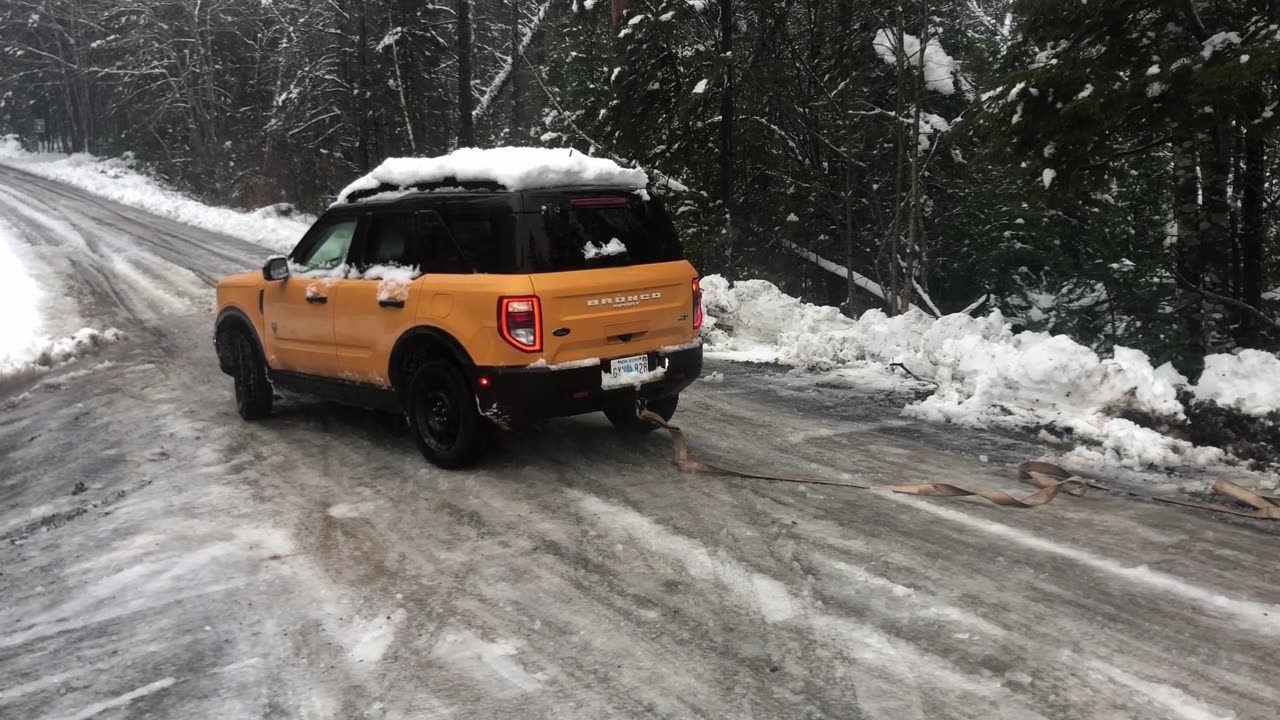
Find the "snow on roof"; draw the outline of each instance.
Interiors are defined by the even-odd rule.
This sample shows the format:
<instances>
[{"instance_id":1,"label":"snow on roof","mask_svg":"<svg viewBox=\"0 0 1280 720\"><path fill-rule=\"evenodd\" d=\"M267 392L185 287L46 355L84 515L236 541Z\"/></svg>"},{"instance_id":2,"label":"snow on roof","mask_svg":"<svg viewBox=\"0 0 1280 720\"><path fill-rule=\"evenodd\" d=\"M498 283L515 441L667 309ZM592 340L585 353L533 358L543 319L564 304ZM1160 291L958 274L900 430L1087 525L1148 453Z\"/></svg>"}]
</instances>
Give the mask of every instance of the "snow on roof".
<instances>
[{"instance_id":1,"label":"snow on roof","mask_svg":"<svg viewBox=\"0 0 1280 720\"><path fill-rule=\"evenodd\" d=\"M445 156L430 158L389 158L370 173L350 184L340 193L337 202L344 202L353 192L376 189L385 185L400 187L448 181L467 182L493 182L512 190L565 186L612 186L633 189L646 187L649 179L643 170L623 168L612 160L585 155L575 150L525 147L504 147L491 149L463 148Z\"/></svg>"}]
</instances>

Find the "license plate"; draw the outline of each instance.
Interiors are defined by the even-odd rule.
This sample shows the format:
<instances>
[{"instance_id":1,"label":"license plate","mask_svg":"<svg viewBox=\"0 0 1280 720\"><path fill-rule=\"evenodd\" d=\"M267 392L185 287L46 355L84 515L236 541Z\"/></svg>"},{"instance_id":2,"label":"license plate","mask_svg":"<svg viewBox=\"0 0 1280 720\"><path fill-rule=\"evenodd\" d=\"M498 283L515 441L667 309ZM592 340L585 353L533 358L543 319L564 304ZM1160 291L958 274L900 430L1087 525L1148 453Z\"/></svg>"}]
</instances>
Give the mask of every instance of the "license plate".
<instances>
[{"instance_id":1,"label":"license plate","mask_svg":"<svg viewBox=\"0 0 1280 720\"><path fill-rule=\"evenodd\" d=\"M636 356L617 359L611 361L611 374L614 379L622 379L630 376L649 373L649 364L647 355Z\"/></svg>"}]
</instances>

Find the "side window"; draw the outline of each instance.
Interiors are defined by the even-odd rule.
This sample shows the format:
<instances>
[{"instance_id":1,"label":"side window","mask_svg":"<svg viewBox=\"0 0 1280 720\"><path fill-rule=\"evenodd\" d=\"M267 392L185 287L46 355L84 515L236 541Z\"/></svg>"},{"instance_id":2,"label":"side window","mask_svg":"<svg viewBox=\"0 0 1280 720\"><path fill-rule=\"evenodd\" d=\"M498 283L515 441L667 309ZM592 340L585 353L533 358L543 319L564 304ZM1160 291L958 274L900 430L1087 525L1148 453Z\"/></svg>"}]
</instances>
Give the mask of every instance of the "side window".
<instances>
[{"instance_id":1,"label":"side window","mask_svg":"<svg viewBox=\"0 0 1280 720\"><path fill-rule=\"evenodd\" d=\"M425 273L453 274L470 273L472 266L463 255L455 239L440 214L434 211L419 213L417 219L422 235L426 240L426 251L422 268Z\"/></svg>"},{"instance_id":2,"label":"side window","mask_svg":"<svg viewBox=\"0 0 1280 720\"><path fill-rule=\"evenodd\" d=\"M442 217L458 247L465 256L474 261L483 258L493 257L498 250L495 246L496 235L494 231L493 223L488 213L475 210L449 209Z\"/></svg>"},{"instance_id":3,"label":"side window","mask_svg":"<svg viewBox=\"0 0 1280 720\"><path fill-rule=\"evenodd\" d=\"M423 234L415 227L414 214L400 212L377 214L371 217L366 237L364 256L360 262L362 269L380 265L392 265L406 267L421 268L423 259Z\"/></svg>"},{"instance_id":4,"label":"side window","mask_svg":"<svg viewBox=\"0 0 1280 720\"><path fill-rule=\"evenodd\" d=\"M307 247L299 248L300 254L291 260L309 271L333 270L344 264L357 228L357 219L343 219L321 229Z\"/></svg>"},{"instance_id":5,"label":"side window","mask_svg":"<svg viewBox=\"0 0 1280 720\"><path fill-rule=\"evenodd\" d=\"M440 207L439 215L451 238L456 249L465 261L467 267L481 273L510 273L518 271L513 255L516 221L516 215L505 207L479 203L459 203Z\"/></svg>"}]
</instances>

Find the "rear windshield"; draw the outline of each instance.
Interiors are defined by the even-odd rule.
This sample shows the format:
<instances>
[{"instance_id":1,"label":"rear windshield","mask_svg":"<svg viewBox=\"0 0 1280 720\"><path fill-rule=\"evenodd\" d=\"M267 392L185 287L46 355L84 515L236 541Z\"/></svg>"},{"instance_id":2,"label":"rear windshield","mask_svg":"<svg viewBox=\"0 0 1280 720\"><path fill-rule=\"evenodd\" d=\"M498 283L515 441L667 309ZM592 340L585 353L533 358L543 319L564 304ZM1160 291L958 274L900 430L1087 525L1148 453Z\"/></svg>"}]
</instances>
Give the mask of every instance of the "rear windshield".
<instances>
[{"instance_id":1,"label":"rear windshield","mask_svg":"<svg viewBox=\"0 0 1280 720\"><path fill-rule=\"evenodd\" d=\"M599 194L549 198L541 205L541 211L522 213L521 236L518 249L523 256L519 264L528 272L551 272L613 267L666 262L683 259L683 253L670 218L656 199L645 199L633 193L619 194Z\"/></svg>"}]
</instances>

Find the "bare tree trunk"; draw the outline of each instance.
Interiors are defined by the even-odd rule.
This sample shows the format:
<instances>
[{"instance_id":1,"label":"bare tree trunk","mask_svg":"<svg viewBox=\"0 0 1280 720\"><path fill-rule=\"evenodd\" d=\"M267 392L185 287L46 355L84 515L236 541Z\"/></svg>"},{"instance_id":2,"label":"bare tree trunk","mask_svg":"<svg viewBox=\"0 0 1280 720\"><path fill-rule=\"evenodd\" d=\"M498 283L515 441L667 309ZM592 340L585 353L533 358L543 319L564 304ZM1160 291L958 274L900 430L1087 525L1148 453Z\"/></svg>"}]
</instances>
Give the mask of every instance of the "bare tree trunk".
<instances>
[{"instance_id":1,"label":"bare tree trunk","mask_svg":"<svg viewBox=\"0 0 1280 720\"><path fill-rule=\"evenodd\" d=\"M184 78L189 129L189 144L193 160L201 171L211 176L220 168L216 156L218 152L216 93L213 88L213 68L206 55L206 45L207 29L202 27L201 18L202 5L197 3L187 7L188 34L192 40L181 55L185 67Z\"/></svg>"},{"instance_id":2,"label":"bare tree trunk","mask_svg":"<svg viewBox=\"0 0 1280 720\"><path fill-rule=\"evenodd\" d=\"M80 7L77 3L74 16L69 18L69 27L65 32L55 36L55 40L64 89L64 99L68 115L67 122L69 126L67 132L71 140L70 147L71 152L90 152L94 151L92 139L92 110L89 106L88 81L86 77L79 48ZM64 36L68 42L64 44Z\"/></svg>"},{"instance_id":3,"label":"bare tree trunk","mask_svg":"<svg viewBox=\"0 0 1280 720\"><path fill-rule=\"evenodd\" d=\"M90 153L96 152L95 118L92 103L91 81L87 73L85 60L82 50L84 43L81 33L85 20L82 3L76 2L74 6L74 15L70 21L71 37L70 53L75 67L76 90L78 94L77 104L81 117L80 124L83 137L83 151Z\"/></svg>"},{"instance_id":4,"label":"bare tree trunk","mask_svg":"<svg viewBox=\"0 0 1280 720\"><path fill-rule=\"evenodd\" d=\"M213 34L212 29L208 27L209 13L205 11L205 23L202 27L199 9L203 6L199 5L192 12L193 46L196 51L195 68L198 73L196 79L201 94L199 106L200 118L205 145L209 153L208 161L216 167L216 162L212 155L218 152L220 139L218 95L215 89L215 69L212 57L212 49L209 44Z\"/></svg>"},{"instance_id":5,"label":"bare tree trunk","mask_svg":"<svg viewBox=\"0 0 1280 720\"><path fill-rule=\"evenodd\" d=\"M1230 118L1219 113L1213 117L1212 124L1200 138L1201 177L1203 200L1200 251L1201 288L1206 291L1202 297L1205 344L1207 352L1212 353L1228 349L1231 338L1226 331L1231 316L1224 303L1213 296L1231 297L1227 281L1229 273L1228 263L1233 239L1230 232L1230 182L1232 123Z\"/></svg>"},{"instance_id":6,"label":"bare tree trunk","mask_svg":"<svg viewBox=\"0 0 1280 720\"><path fill-rule=\"evenodd\" d=\"M475 103L472 84L471 31L470 0L457 0L457 57L458 79L458 105L459 125L457 135L457 146L462 147L475 146L473 112Z\"/></svg>"},{"instance_id":7,"label":"bare tree trunk","mask_svg":"<svg viewBox=\"0 0 1280 720\"><path fill-rule=\"evenodd\" d=\"M519 0L510 0L510 36L512 65L510 80L512 95L512 103L510 123L510 133L513 137L524 128L524 103L520 64L518 60L521 55L520 42L520 23Z\"/></svg>"},{"instance_id":8,"label":"bare tree trunk","mask_svg":"<svg viewBox=\"0 0 1280 720\"><path fill-rule=\"evenodd\" d=\"M358 10L357 31L357 57L358 67L356 76L355 91L361 95L365 94L370 85L370 77L368 55L368 40L367 7L365 2L360 2ZM356 110L358 121L358 149L360 168L366 172L371 169L373 152L371 145L370 117L372 110L359 95L356 100Z\"/></svg>"},{"instance_id":9,"label":"bare tree trunk","mask_svg":"<svg viewBox=\"0 0 1280 720\"><path fill-rule=\"evenodd\" d=\"M890 315L897 315L906 309L899 304L901 296L899 254L904 188L906 181L907 158L906 135L902 120L905 109L907 67L904 49L904 20L901 7L895 7L896 30L895 53L896 58L897 80L894 119L896 153L894 187L894 214L891 222L889 239L887 303Z\"/></svg>"},{"instance_id":10,"label":"bare tree trunk","mask_svg":"<svg viewBox=\"0 0 1280 720\"><path fill-rule=\"evenodd\" d=\"M852 28L852 20L853 16L854 0L837 0L836 5L836 26L838 30L847 37Z\"/></svg>"},{"instance_id":11,"label":"bare tree trunk","mask_svg":"<svg viewBox=\"0 0 1280 720\"><path fill-rule=\"evenodd\" d=\"M846 162L844 177L844 223L845 267L851 270L854 268L854 251L855 235L853 225L853 166L851 162ZM856 300L856 286L851 276L847 283L847 314L856 318L855 304Z\"/></svg>"},{"instance_id":12,"label":"bare tree trunk","mask_svg":"<svg viewBox=\"0 0 1280 720\"><path fill-rule=\"evenodd\" d=\"M1225 284L1231 297L1239 297L1243 281L1240 239L1240 211L1243 187L1242 181L1244 158L1244 131L1233 133L1231 144L1230 173L1231 180L1229 204L1230 208L1229 221L1230 255L1228 259L1228 272ZM1238 327L1244 313L1238 309L1234 309L1234 324Z\"/></svg>"},{"instance_id":13,"label":"bare tree trunk","mask_svg":"<svg viewBox=\"0 0 1280 720\"><path fill-rule=\"evenodd\" d=\"M1264 247L1266 236L1265 213L1267 176L1266 171L1266 132L1260 125L1252 124L1246 128L1242 177L1241 228L1239 239L1241 266L1240 300L1256 308L1261 307L1264 282ZM1240 344L1257 347L1262 339L1259 335L1262 328L1253 313L1242 313L1237 337Z\"/></svg>"},{"instance_id":14,"label":"bare tree trunk","mask_svg":"<svg viewBox=\"0 0 1280 720\"><path fill-rule=\"evenodd\" d=\"M720 54L726 61L721 106L719 149L719 180L720 198L725 216L725 232L727 237L726 256L726 272L732 272L735 237L734 224L733 177L732 172L734 147L733 142L734 102L733 95L734 86L732 52L732 41L734 29L732 0L720 0Z\"/></svg>"},{"instance_id":15,"label":"bare tree trunk","mask_svg":"<svg viewBox=\"0 0 1280 720\"><path fill-rule=\"evenodd\" d=\"M1202 294L1199 290L1201 282L1201 238L1199 230L1199 186L1197 174L1196 145L1188 120L1184 116L1174 128L1172 141L1173 161L1173 188L1174 212L1177 235L1177 263L1179 304L1189 355L1197 361L1205 355L1205 347L1203 333Z\"/></svg>"},{"instance_id":16,"label":"bare tree trunk","mask_svg":"<svg viewBox=\"0 0 1280 720\"><path fill-rule=\"evenodd\" d=\"M901 291L900 310L904 312L912 306L914 299L917 254L917 249L922 240L922 188L920 146L922 107L926 94L924 58L928 40L929 23L928 0L920 0L920 11L921 27L919 56L917 60L917 68L913 78L914 103L913 124L911 129L910 198L906 246L902 262L903 281Z\"/></svg>"},{"instance_id":17,"label":"bare tree trunk","mask_svg":"<svg viewBox=\"0 0 1280 720\"><path fill-rule=\"evenodd\" d=\"M392 62L395 74L397 92L400 105L402 119L410 150L416 154L417 145L405 80L406 74L402 71L399 49L399 44L403 35L402 31L391 43L392 57ZM388 9L388 32L394 32L397 27L397 15L394 7Z\"/></svg>"},{"instance_id":18,"label":"bare tree trunk","mask_svg":"<svg viewBox=\"0 0 1280 720\"><path fill-rule=\"evenodd\" d=\"M68 143L64 142L67 152L88 151L88 147L77 147L79 133L76 132L80 124L76 108L78 92L69 71L64 65L62 69L64 91L63 95L67 113L67 135L72 141Z\"/></svg>"}]
</instances>

